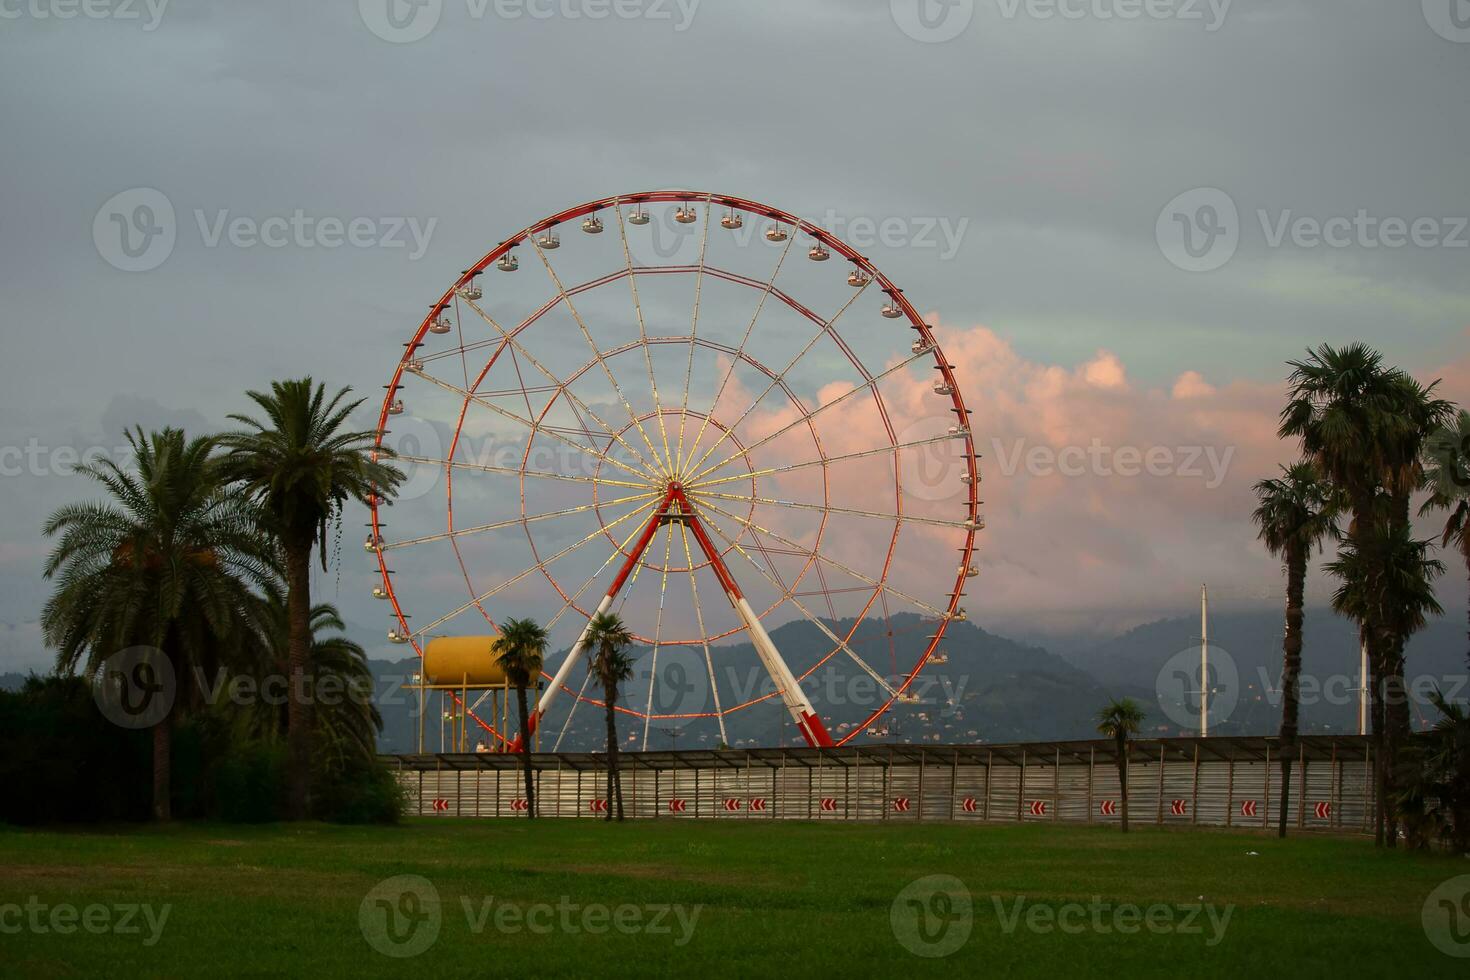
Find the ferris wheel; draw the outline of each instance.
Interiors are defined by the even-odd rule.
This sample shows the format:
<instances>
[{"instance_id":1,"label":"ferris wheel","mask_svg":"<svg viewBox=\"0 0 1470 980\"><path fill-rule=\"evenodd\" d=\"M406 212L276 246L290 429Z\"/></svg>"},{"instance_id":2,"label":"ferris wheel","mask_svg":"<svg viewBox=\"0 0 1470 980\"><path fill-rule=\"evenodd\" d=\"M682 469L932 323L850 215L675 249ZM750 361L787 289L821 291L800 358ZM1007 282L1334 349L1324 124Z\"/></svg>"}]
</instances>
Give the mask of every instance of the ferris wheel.
<instances>
[{"instance_id":1,"label":"ferris wheel","mask_svg":"<svg viewBox=\"0 0 1470 980\"><path fill-rule=\"evenodd\" d=\"M657 725L710 725L726 745L743 711L777 704L808 745L829 746L861 737L895 703L915 703L922 670L946 659L941 643L975 574L975 534L984 527L972 424L952 365L914 304L869 259L820 226L756 201L705 192L666 190L615 196L572 207L522 228L482 256L440 295L396 356L378 422L378 446L391 448L412 479L393 505L374 498L366 549L376 555L381 582L373 591L391 610L390 640L423 652L433 638L496 631L506 618L533 614L551 633L544 690L526 733L504 732L463 704L460 708L505 747L562 718L558 744L580 703L601 704L586 671L587 624L597 612L617 612L634 635L645 670L617 704L635 743ZM655 681L679 664L683 699L668 704Z\"/></svg>"}]
</instances>

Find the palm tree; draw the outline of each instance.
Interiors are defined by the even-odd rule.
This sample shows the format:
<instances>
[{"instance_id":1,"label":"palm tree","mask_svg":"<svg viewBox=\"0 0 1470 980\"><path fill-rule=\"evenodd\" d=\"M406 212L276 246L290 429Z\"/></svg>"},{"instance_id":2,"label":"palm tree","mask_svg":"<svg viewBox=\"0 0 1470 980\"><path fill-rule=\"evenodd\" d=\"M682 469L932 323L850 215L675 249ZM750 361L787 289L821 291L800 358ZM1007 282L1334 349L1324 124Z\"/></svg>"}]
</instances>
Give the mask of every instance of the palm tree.
<instances>
[{"instance_id":1,"label":"palm tree","mask_svg":"<svg viewBox=\"0 0 1470 980\"><path fill-rule=\"evenodd\" d=\"M228 451L228 473L261 508L268 529L278 542L284 559L287 596L289 673L288 746L290 777L288 816L302 820L310 809L312 704L303 694L309 664L311 640L310 566L313 548L320 547L322 567L326 568L329 523L339 521L346 502L391 495L404 476L399 470L378 461L374 432L348 430L344 425L362 401L344 402L351 389L343 388L328 400L324 387L306 378L271 383L271 393L246 392L265 414L265 423L240 413L229 417L246 428L219 437Z\"/></svg>"},{"instance_id":2,"label":"palm tree","mask_svg":"<svg viewBox=\"0 0 1470 980\"><path fill-rule=\"evenodd\" d=\"M1426 847L1436 839L1447 841L1455 853L1470 851L1470 715L1463 704L1449 702L1437 689L1428 696L1441 717L1416 745L1398 800L1406 825L1406 835L1410 846Z\"/></svg>"},{"instance_id":3,"label":"palm tree","mask_svg":"<svg viewBox=\"0 0 1470 980\"><path fill-rule=\"evenodd\" d=\"M1299 438L1303 454L1343 493L1353 513L1346 537L1351 541L1374 535L1379 522L1408 525L1408 495L1422 483L1421 454L1424 439L1448 417L1449 404L1432 396L1437 383L1423 387L1396 368L1384 367L1380 353L1360 343L1338 348L1325 345L1309 351L1306 360L1291 362L1291 394L1280 416L1279 436ZM1404 686L1398 663L1384 648L1401 647L1404 636L1395 638L1379 617L1378 606L1372 605L1359 624L1374 672L1373 699L1375 755L1379 763L1377 844L1384 842L1392 748L1408 737L1408 705L1387 703L1384 688ZM1387 745L1384 732L1391 727L1395 732Z\"/></svg>"},{"instance_id":4,"label":"palm tree","mask_svg":"<svg viewBox=\"0 0 1470 980\"><path fill-rule=\"evenodd\" d=\"M511 618L504 623L498 643L498 659L510 682L516 689L520 733L519 742L523 768L528 817L534 819L536 812L529 731L529 714L526 690L541 673L548 636L546 630L530 618Z\"/></svg>"},{"instance_id":5,"label":"palm tree","mask_svg":"<svg viewBox=\"0 0 1470 980\"><path fill-rule=\"evenodd\" d=\"M57 649L57 671L70 674L81 664L94 676L109 656L132 646L156 647L172 670L175 687L163 717L153 727L153 816L160 821L170 819L171 730L179 711L195 708L201 691L192 681L198 672L210 672L239 654L252 634L255 598L249 586L264 586L274 573L272 551L259 533L255 512L248 501L228 491L210 438L187 439L181 430L167 429L146 436L141 429L127 435L136 471L129 471L109 459L77 467L77 472L103 485L112 500L63 506L43 526L46 537L61 535L47 562L44 576L58 580L41 618L46 643Z\"/></svg>"},{"instance_id":6,"label":"palm tree","mask_svg":"<svg viewBox=\"0 0 1470 980\"><path fill-rule=\"evenodd\" d=\"M1320 546L1324 538L1337 536L1333 490L1321 477L1313 463L1301 462L1282 469L1282 478L1261 480L1254 488L1260 503L1253 515L1262 542L1272 554L1281 557L1287 577L1282 685L1283 694L1279 760L1282 776L1281 806L1277 835L1285 837L1293 754L1298 734L1299 686L1303 640L1303 616L1305 576L1312 552Z\"/></svg>"},{"instance_id":7,"label":"palm tree","mask_svg":"<svg viewBox=\"0 0 1470 980\"><path fill-rule=\"evenodd\" d=\"M376 754L376 737L383 727L382 716L372 700L373 680L364 649L345 635L345 624L335 606L323 603L312 605L309 624L311 639L307 677L314 708L313 718L318 762L341 767L351 758L370 761ZM272 583L262 602L261 614L264 622L261 674L281 676L289 663L289 626L288 601L278 584ZM266 705L271 716L262 723L272 735L288 734L289 701L286 706Z\"/></svg>"},{"instance_id":8,"label":"palm tree","mask_svg":"<svg viewBox=\"0 0 1470 980\"><path fill-rule=\"evenodd\" d=\"M1454 541L1465 562L1467 577L1470 577L1470 411L1458 411L1454 424L1441 431L1429 444L1429 461L1426 476L1431 495L1421 509L1421 514L1438 508L1449 511L1441 538L1441 546L1447 548ZM1470 664L1470 629L1467 629L1467 664Z\"/></svg>"},{"instance_id":9,"label":"palm tree","mask_svg":"<svg viewBox=\"0 0 1470 980\"><path fill-rule=\"evenodd\" d=\"M1400 708L1407 715L1407 693L1402 682L1404 651L1408 638L1424 627L1429 617L1443 612L1434 595L1433 580L1445 570L1442 562L1429 557L1430 541L1414 539L1408 524L1385 521L1374 525L1370 533L1355 535L1325 568L1342 582L1333 595L1333 609L1357 622L1380 652L1375 681L1376 710L1392 711ZM1394 724L1386 724L1378 768L1378 800L1386 806L1394 792L1397 753L1407 741ZM1396 820L1386 809L1380 822L1389 847L1395 846Z\"/></svg>"},{"instance_id":10,"label":"palm tree","mask_svg":"<svg viewBox=\"0 0 1470 980\"><path fill-rule=\"evenodd\" d=\"M1144 713L1138 704L1129 698L1111 700L1099 713L1097 728L1099 733L1114 740L1120 788L1121 820L1122 833L1128 833L1129 807L1128 780L1128 753L1127 742L1129 735L1136 733L1144 720Z\"/></svg>"},{"instance_id":11,"label":"palm tree","mask_svg":"<svg viewBox=\"0 0 1470 980\"><path fill-rule=\"evenodd\" d=\"M604 691L607 755L607 798L610 804L616 798L616 814L619 821L624 820L624 806L618 762L618 742L615 721L615 710L619 684L631 678L633 671L633 661L622 651L633 642L633 636L618 616L610 613L602 613L591 618L585 644L596 651L588 666L589 673L597 675ZM606 819L611 821L613 813L610 805Z\"/></svg>"}]
</instances>

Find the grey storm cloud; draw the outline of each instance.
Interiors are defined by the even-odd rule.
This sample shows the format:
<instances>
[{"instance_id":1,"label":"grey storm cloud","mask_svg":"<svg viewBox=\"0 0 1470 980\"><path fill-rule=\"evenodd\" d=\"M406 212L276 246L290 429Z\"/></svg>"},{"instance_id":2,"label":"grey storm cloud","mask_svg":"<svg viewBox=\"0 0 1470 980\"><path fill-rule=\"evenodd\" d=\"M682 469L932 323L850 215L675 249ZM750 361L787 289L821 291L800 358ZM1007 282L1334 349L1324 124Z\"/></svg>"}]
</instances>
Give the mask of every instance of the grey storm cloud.
<instances>
[{"instance_id":1,"label":"grey storm cloud","mask_svg":"<svg viewBox=\"0 0 1470 980\"><path fill-rule=\"evenodd\" d=\"M925 219L964 230L950 253L876 244L865 250L922 305L953 325L984 324L1027 359L1072 367L1106 347L1143 383L1164 385L1187 369L1207 369L1213 382L1280 380L1284 362L1310 343L1376 340L1412 369L1459 355L1470 308L1455 220L1468 215L1470 31L1457 31L1451 0L1385 4L1368 0L946 0L523 0L362 0L356 3L0 0L0 166L6 189L0 196L0 445L71 444L112 437L128 422L218 424L271 378L308 372L375 397L409 328L454 275L510 231L580 200L667 185L706 188L760 199L812 219ZM38 526L52 506L87 492L69 476L6 477L0 565L0 623L32 622L41 596ZM1161 227L1207 237L1218 214L1189 203L1195 189L1222 191L1236 212L1228 260L1207 273L1179 269L1160 244ZM1341 247L1271 230L1362 215L1374 221L1436 219L1436 240L1395 246L1353 230ZM103 203L130 193L123 233L142 236L172 209L169 254L146 272L123 267L157 258L109 254L97 245ZM365 618L364 577L344 575L343 606Z\"/></svg>"}]
</instances>

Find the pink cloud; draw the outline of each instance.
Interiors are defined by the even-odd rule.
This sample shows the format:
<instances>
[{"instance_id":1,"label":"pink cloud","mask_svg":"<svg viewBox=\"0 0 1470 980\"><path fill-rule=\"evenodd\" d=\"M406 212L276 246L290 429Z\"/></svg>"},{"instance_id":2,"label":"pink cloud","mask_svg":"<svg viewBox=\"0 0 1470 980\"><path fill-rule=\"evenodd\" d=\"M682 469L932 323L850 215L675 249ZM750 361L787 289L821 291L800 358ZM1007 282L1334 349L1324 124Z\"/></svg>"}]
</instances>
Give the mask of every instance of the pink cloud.
<instances>
[{"instance_id":1,"label":"pink cloud","mask_svg":"<svg viewBox=\"0 0 1470 980\"><path fill-rule=\"evenodd\" d=\"M1136 384L1119 355L1104 349L1077 366L1028 361L988 328L936 327L937 336L961 384L982 465L987 530L978 537L981 574L972 584L966 606L980 622L1041 627L1072 617L1092 621L1150 610L1161 614L1188 608L1205 581L1222 600L1273 601L1281 585L1278 564L1259 546L1251 520L1254 483L1296 457L1296 445L1277 439L1278 414L1286 394L1285 364L1279 381L1264 382L1216 377L1203 364L1158 387ZM917 371L898 375L882 391L902 440L932 434L953 421L945 398L930 391L934 374ZM922 450L933 478L909 499L925 460L906 461L905 511L954 519L962 515L958 459L933 448ZM869 399L857 397L823 415L822 440L830 456L871 447L877 418ZM860 477L840 480L833 503L890 510L891 469L882 458L863 462ZM919 581L955 532L915 526L905 532L922 547L898 558L894 580ZM1462 401L1470 395L1470 356L1418 375L1444 378L1443 395ZM818 492L813 470L773 478L790 500ZM762 436L788 424L797 414L784 407L749 420ZM783 436L767 452L793 458L803 449ZM832 384L819 393L822 404L848 387ZM803 514L783 525L796 537ZM1319 581L1314 598L1326 597Z\"/></svg>"}]
</instances>

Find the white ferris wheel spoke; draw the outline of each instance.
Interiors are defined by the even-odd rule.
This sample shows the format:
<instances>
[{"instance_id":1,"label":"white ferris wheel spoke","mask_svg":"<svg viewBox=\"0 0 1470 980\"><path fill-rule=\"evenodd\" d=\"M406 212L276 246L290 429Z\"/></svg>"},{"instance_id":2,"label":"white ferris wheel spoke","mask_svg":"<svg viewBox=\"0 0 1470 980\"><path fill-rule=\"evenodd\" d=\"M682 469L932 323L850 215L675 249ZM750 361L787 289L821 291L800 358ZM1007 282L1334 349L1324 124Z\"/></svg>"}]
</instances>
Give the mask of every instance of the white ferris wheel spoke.
<instances>
[{"instance_id":1,"label":"white ferris wheel spoke","mask_svg":"<svg viewBox=\"0 0 1470 980\"><path fill-rule=\"evenodd\" d=\"M478 395L424 371L418 371L415 376L471 401L493 412L530 429L532 440L537 432L542 432L580 452L593 456L628 473L648 485L658 479L653 473L640 471L607 453L598 451L594 448L581 444L562 434L558 429L518 415L493 403Z\"/></svg>"},{"instance_id":2,"label":"white ferris wheel spoke","mask_svg":"<svg viewBox=\"0 0 1470 980\"><path fill-rule=\"evenodd\" d=\"M562 393L570 400L574 402L604 430L606 434L620 445L652 475L658 471L658 467L643 457L641 453L628 443L582 399L573 392L569 382L565 383L546 367L510 333L492 317L472 301L466 300L467 304L488 324L496 330L512 348L513 353L517 352L524 357ZM531 411L527 398L528 416Z\"/></svg>"},{"instance_id":3,"label":"white ferris wheel spoke","mask_svg":"<svg viewBox=\"0 0 1470 980\"><path fill-rule=\"evenodd\" d=\"M490 590L477 596L448 613L412 632L411 636L421 636L477 606L534 573L543 570L553 562L577 550L614 527L646 511L652 511L658 504L651 501L601 527L549 557L526 568Z\"/></svg>"},{"instance_id":4,"label":"white ferris wheel spoke","mask_svg":"<svg viewBox=\"0 0 1470 980\"><path fill-rule=\"evenodd\" d=\"M643 529L642 524L635 524L632 530L609 555L594 573L586 579L569 600L564 602L558 611L548 622L546 628L549 633L567 612L573 608L575 603L623 552ZM558 751L578 706L583 702L591 675L590 670L585 675L576 697L571 704L566 717L553 747L553 751ZM636 585L640 573L645 564L640 562L635 568L628 584L624 591L623 603Z\"/></svg>"},{"instance_id":5,"label":"white ferris wheel spoke","mask_svg":"<svg viewBox=\"0 0 1470 980\"><path fill-rule=\"evenodd\" d=\"M399 461L517 477L523 476L531 478L614 486L632 489L645 489L651 486L648 482L636 483L608 478L554 473L526 468L497 466L466 461L449 460L395 452L394 460Z\"/></svg>"},{"instance_id":6,"label":"white ferris wheel spoke","mask_svg":"<svg viewBox=\"0 0 1470 980\"><path fill-rule=\"evenodd\" d=\"M734 433L750 414L754 412L771 390L781 384L789 373L808 352L813 349L821 338L830 334L833 326L852 305L860 298L867 288L866 284L848 299L833 316L826 320L800 351L789 361L733 423L725 427L724 431L689 469L697 477L708 471L699 469L719 446Z\"/></svg>"},{"instance_id":7,"label":"white ferris wheel spoke","mask_svg":"<svg viewBox=\"0 0 1470 980\"><path fill-rule=\"evenodd\" d=\"M692 385L692 371L695 354L707 249L710 226L711 198L706 196L694 300L685 382L683 391L676 453L670 459L670 473L676 474L680 473L679 464L683 457L690 389Z\"/></svg>"},{"instance_id":8,"label":"white ferris wheel spoke","mask_svg":"<svg viewBox=\"0 0 1470 980\"><path fill-rule=\"evenodd\" d=\"M680 522L679 527L690 582L692 601L694 608L713 701L722 744L729 744L711 654L698 591L692 552L688 540L688 532L684 524Z\"/></svg>"},{"instance_id":9,"label":"white ferris wheel spoke","mask_svg":"<svg viewBox=\"0 0 1470 980\"><path fill-rule=\"evenodd\" d=\"M670 447L651 355L651 348L648 342L645 317L642 310L626 227L620 200L614 208L617 215L620 236L642 349L653 398L655 415L657 419L665 458L670 458Z\"/></svg>"},{"instance_id":10,"label":"white ferris wheel spoke","mask_svg":"<svg viewBox=\"0 0 1470 980\"><path fill-rule=\"evenodd\" d=\"M904 443L895 443L868 450L835 456L818 458L734 475L686 484L687 489L694 490L812 467L876 456L937 443L952 441L955 437L948 433Z\"/></svg>"},{"instance_id":11,"label":"white ferris wheel spoke","mask_svg":"<svg viewBox=\"0 0 1470 980\"><path fill-rule=\"evenodd\" d=\"M659 601L657 610L648 689L644 715L644 727L642 743L642 750L646 752L653 713L653 692L657 677L657 668L658 656L661 646L662 623L664 616L674 522L669 522L667 528L665 553L661 574Z\"/></svg>"},{"instance_id":12,"label":"white ferris wheel spoke","mask_svg":"<svg viewBox=\"0 0 1470 980\"><path fill-rule=\"evenodd\" d=\"M662 462L656 449L637 417L631 404L616 377L608 366L588 328L555 270L542 249L533 236L528 236L528 240L539 257L565 305L577 324L592 353L624 407L630 420L637 429L656 460ZM662 474L665 479L672 478L672 473L662 466Z\"/></svg>"},{"instance_id":13,"label":"white ferris wheel spoke","mask_svg":"<svg viewBox=\"0 0 1470 980\"><path fill-rule=\"evenodd\" d=\"M763 310L775 287L775 283L787 256L797 239L795 235L789 235L761 297L710 404L709 410L705 413L697 434L690 447L689 457L678 461L677 471L682 475L689 471L689 465L703 438L710 420L733 375L735 367L743 357L745 348Z\"/></svg>"},{"instance_id":14,"label":"white ferris wheel spoke","mask_svg":"<svg viewBox=\"0 0 1470 980\"><path fill-rule=\"evenodd\" d=\"M823 412L866 390L875 388L878 383L909 366L917 360L931 355L930 351L926 350L910 356L807 413L717 463L707 466L691 477L691 481L696 481L745 456L754 450L800 425L808 422ZM726 435L735 429L732 425Z\"/></svg>"},{"instance_id":15,"label":"white ferris wheel spoke","mask_svg":"<svg viewBox=\"0 0 1470 980\"><path fill-rule=\"evenodd\" d=\"M699 502L709 509L789 547L805 556L810 556L833 567L874 588L881 589L884 594L895 596L936 617L943 617L946 613L941 609L858 571L840 561L807 548L799 543L757 523L726 510L708 500Z\"/></svg>"},{"instance_id":16,"label":"white ferris wheel spoke","mask_svg":"<svg viewBox=\"0 0 1470 980\"><path fill-rule=\"evenodd\" d=\"M522 515L516 518L386 543L382 547L383 551L395 550L426 543L459 538L486 532L573 516L602 508L614 507L621 504L651 499L660 495L660 490L586 504L560 510L530 515Z\"/></svg>"},{"instance_id":17,"label":"white ferris wheel spoke","mask_svg":"<svg viewBox=\"0 0 1470 980\"><path fill-rule=\"evenodd\" d=\"M895 689L843 640L832 631L799 600L791 587L784 586L720 527L706 517L703 522L714 530L717 534L739 553L782 595L783 599L790 602L861 669L877 682L891 696L897 695Z\"/></svg>"},{"instance_id":18,"label":"white ferris wheel spoke","mask_svg":"<svg viewBox=\"0 0 1470 980\"><path fill-rule=\"evenodd\" d=\"M705 490L691 492L691 496L701 499L711 497L744 503L791 508L876 519L897 524L910 523L965 529L972 527L968 522L922 517L897 513L876 512L828 505L761 497L737 495Z\"/></svg>"}]
</instances>

